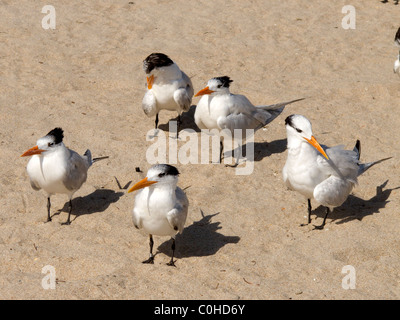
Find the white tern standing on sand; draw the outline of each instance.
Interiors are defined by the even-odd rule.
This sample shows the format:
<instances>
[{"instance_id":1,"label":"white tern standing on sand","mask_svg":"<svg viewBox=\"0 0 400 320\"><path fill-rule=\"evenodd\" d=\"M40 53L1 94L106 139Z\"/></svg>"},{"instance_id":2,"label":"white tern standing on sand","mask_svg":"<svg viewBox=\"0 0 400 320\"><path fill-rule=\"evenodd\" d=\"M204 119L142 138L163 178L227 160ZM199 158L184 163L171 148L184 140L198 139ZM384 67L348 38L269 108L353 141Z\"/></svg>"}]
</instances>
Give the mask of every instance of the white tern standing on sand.
<instances>
[{"instance_id":1,"label":"white tern standing on sand","mask_svg":"<svg viewBox=\"0 0 400 320\"><path fill-rule=\"evenodd\" d=\"M50 210L51 205L50 196L59 193L68 195L70 208L67 221L63 224L70 224L70 217L72 209L72 196L80 188L87 178L87 172L92 163L98 160L104 159L109 157L104 157L92 159L89 148L82 156L66 147L63 142L63 130L60 128L55 128L45 136L37 140L36 146L31 148L21 155L21 157L32 156L27 166L27 171L31 185L34 190L38 190L43 189L47 194L48 201L47 204L48 215L47 222L51 221Z\"/></svg>"},{"instance_id":2,"label":"white tern standing on sand","mask_svg":"<svg viewBox=\"0 0 400 320\"><path fill-rule=\"evenodd\" d=\"M311 123L307 118L301 115L290 115L285 121L287 136L288 157L282 173L284 182L289 189L294 190L305 196L308 201L308 223L311 223L311 199L315 199L320 204L326 207L326 213L323 222L320 226L314 226L318 229L323 229L329 212L335 207L342 205L350 193L357 182L357 178L372 166L390 158L386 158L381 160L364 164L359 162L360 154L360 142L358 139L354 150L344 150L343 146L337 146L333 147L321 146L313 136Z\"/></svg>"},{"instance_id":3,"label":"white tern standing on sand","mask_svg":"<svg viewBox=\"0 0 400 320\"><path fill-rule=\"evenodd\" d=\"M181 121L181 113L189 110L194 92L193 86L189 77L166 55L162 53L151 53L143 62L143 68L147 76L147 91L142 101L142 107L146 115L150 117L156 116L155 121L155 129L158 129L159 113L162 110L176 111L178 114L178 134Z\"/></svg>"},{"instance_id":4,"label":"white tern standing on sand","mask_svg":"<svg viewBox=\"0 0 400 320\"><path fill-rule=\"evenodd\" d=\"M178 232L182 234L187 216L189 203L187 197L182 189L177 186L179 172L174 166L163 164L158 164L151 167L148 171L146 177L129 189L128 193L139 190L135 197L135 202L133 212L133 221L135 228L142 229L149 235L150 245L150 257L142 263L154 263L153 246L153 235L162 236L170 236L172 239L172 255L168 266L174 266L175 237Z\"/></svg>"},{"instance_id":5,"label":"white tern standing on sand","mask_svg":"<svg viewBox=\"0 0 400 320\"><path fill-rule=\"evenodd\" d=\"M242 139L236 139L239 151L244 138L245 140L248 129L252 130L253 133L268 124L281 114L286 105L304 99L299 99L271 105L254 106L244 95L232 94L229 89L232 80L227 76L216 77L209 80L206 87L198 92L195 96L202 96L197 105L194 116L196 125L201 129L215 129L222 130L226 129L230 130L234 139L236 130L241 130L241 134L237 135ZM220 163L224 146L221 138L220 145ZM240 154L238 150L234 168L238 165Z\"/></svg>"}]
</instances>

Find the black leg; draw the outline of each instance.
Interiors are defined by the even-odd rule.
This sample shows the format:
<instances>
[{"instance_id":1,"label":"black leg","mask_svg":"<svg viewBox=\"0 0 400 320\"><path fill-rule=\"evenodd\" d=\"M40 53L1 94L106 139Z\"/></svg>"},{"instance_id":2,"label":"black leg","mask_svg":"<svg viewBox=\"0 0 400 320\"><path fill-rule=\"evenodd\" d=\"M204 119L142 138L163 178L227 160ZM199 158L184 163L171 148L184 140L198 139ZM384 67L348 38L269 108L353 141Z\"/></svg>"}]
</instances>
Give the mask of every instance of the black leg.
<instances>
[{"instance_id":1,"label":"black leg","mask_svg":"<svg viewBox=\"0 0 400 320\"><path fill-rule=\"evenodd\" d=\"M155 122L155 128L157 131L159 120L159 116L157 112Z\"/></svg>"},{"instance_id":2,"label":"black leg","mask_svg":"<svg viewBox=\"0 0 400 320\"><path fill-rule=\"evenodd\" d=\"M72 210L72 201L70 198L69 205L69 209L67 221L64 223L62 224L65 225L70 225L71 221L70 223L70 217Z\"/></svg>"},{"instance_id":3,"label":"black leg","mask_svg":"<svg viewBox=\"0 0 400 320\"><path fill-rule=\"evenodd\" d=\"M149 238L150 254L149 259L146 260L141 263L149 264L153 264L154 262L154 257L153 252L152 254L154 242L151 234L150 233Z\"/></svg>"},{"instance_id":4,"label":"black leg","mask_svg":"<svg viewBox=\"0 0 400 320\"><path fill-rule=\"evenodd\" d=\"M329 207L326 207L326 212L323 222L320 226L314 226L315 229L322 230L324 228L327 217L330 212L330 211Z\"/></svg>"},{"instance_id":5,"label":"black leg","mask_svg":"<svg viewBox=\"0 0 400 320\"><path fill-rule=\"evenodd\" d=\"M47 222L53 221L52 220L50 214L50 210L51 206L50 197L48 197L47 200L48 200L47 203L47 209L48 213Z\"/></svg>"},{"instance_id":6,"label":"black leg","mask_svg":"<svg viewBox=\"0 0 400 320\"><path fill-rule=\"evenodd\" d=\"M305 226L311 223L311 214L312 208L310 199L308 199L308 223L306 224L301 224L301 226Z\"/></svg>"},{"instance_id":7,"label":"black leg","mask_svg":"<svg viewBox=\"0 0 400 320\"><path fill-rule=\"evenodd\" d=\"M171 247L172 251L172 255L171 259L169 263L166 264L169 266L174 266L176 267L173 260L174 258L175 244L175 240L173 237L172 240L173 241Z\"/></svg>"},{"instance_id":8,"label":"black leg","mask_svg":"<svg viewBox=\"0 0 400 320\"><path fill-rule=\"evenodd\" d=\"M222 159L223 149L224 148L222 140L220 140L220 153L219 162L222 163Z\"/></svg>"},{"instance_id":9,"label":"black leg","mask_svg":"<svg viewBox=\"0 0 400 320\"><path fill-rule=\"evenodd\" d=\"M176 139L179 139L179 133L182 122L181 120L181 116L179 113L177 121L177 132Z\"/></svg>"}]
</instances>

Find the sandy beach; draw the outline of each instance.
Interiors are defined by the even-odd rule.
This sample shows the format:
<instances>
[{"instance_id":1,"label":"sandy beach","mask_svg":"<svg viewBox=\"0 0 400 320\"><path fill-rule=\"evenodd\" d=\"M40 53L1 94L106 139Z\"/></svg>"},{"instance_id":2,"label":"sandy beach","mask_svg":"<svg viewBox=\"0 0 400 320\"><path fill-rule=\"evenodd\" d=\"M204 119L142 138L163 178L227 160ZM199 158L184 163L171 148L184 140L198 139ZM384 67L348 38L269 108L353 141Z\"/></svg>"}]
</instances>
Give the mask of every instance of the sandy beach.
<instances>
[{"instance_id":1,"label":"sandy beach","mask_svg":"<svg viewBox=\"0 0 400 320\"><path fill-rule=\"evenodd\" d=\"M0 295L0 299L321 299L400 299L400 175L400 111L400 77L392 72L398 53L393 40L399 25L400 6L375 0L331 1L257 1L169 1L165 0L133 1L29 1L0 0ZM164 52L191 77L196 92L204 87L211 77L227 75L232 79L231 92L246 95L255 105L270 104L300 98L307 99L287 106L279 117L254 136L254 172L249 175L235 175L235 169L219 164L174 164L180 172L179 186L185 190L190 204L185 230L176 237L176 269L166 265L170 258L170 239L155 236L155 265L141 264L148 256L148 236L134 228L132 221L134 194L127 194L127 187L143 178L150 167L145 154L152 142L146 140L146 135L154 126L154 118L146 117L141 106L146 80L142 60L152 52ZM387 157L394 158L372 168L363 175L345 203L330 214L324 230L314 230L313 224L321 224L325 210L313 202L312 225L301 227L307 217L307 203L301 195L287 189L283 182L282 169L287 159L285 117L295 113L302 114L312 121L314 135L319 142L330 146L342 144L351 150L358 138L362 142L361 161L368 162ZM68 198L64 195L52 196L52 222L46 223L46 193L31 189L26 169L28 159L19 156L54 127L63 127L66 146L82 154L89 148L94 157L110 156L90 167L87 181L74 196L71 226L60 225L68 216ZM42 27L44 5L55 6L56 28L47 30ZM356 11L356 29L343 29L344 5L353 5ZM53 266L56 276L56 288L45 290L42 285L44 266ZM355 268L356 289L344 289L342 268L349 265ZM196 129L192 116L200 98L194 97L190 111L183 115L183 128ZM160 127L168 135L168 121L177 118L176 112L160 112Z\"/></svg>"}]
</instances>

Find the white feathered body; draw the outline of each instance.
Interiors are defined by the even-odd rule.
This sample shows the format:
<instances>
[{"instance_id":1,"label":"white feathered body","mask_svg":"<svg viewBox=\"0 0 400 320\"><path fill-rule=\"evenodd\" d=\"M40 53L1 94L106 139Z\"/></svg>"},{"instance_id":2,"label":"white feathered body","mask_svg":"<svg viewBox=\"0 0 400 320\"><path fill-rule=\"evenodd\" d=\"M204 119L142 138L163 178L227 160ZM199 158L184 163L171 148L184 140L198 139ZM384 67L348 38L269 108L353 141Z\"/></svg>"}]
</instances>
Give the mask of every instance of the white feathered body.
<instances>
[{"instance_id":1,"label":"white feathered body","mask_svg":"<svg viewBox=\"0 0 400 320\"><path fill-rule=\"evenodd\" d=\"M174 237L177 232L182 232L186 221L188 210L188 200L185 194L181 188L175 186L165 185L166 186L147 187L138 191L135 197L135 203L133 211L133 222L136 228L142 229L149 234L161 236L169 236Z\"/></svg>"},{"instance_id":2,"label":"white feathered body","mask_svg":"<svg viewBox=\"0 0 400 320\"><path fill-rule=\"evenodd\" d=\"M331 161L329 162L314 148L306 142L302 142L296 146L291 146L288 140L288 157L285 165L283 169L283 179L288 188L297 191L308 199L314 199L322 205L331 208L339 206L345 201L357 182L357 178L359 171L357 153L354 151L344 150L342 145L331 148L323 147Z\"/></svg>"},{"instance_id":3,"label":"white feathered body","mask_svg":"<svg viewBox=\"0 0 400 320\"><path fill-rule=\"evenodd\" d=\"M194 92L191 80L185 73L180 70L178 66L175 63L170 66L161 68L153 71L154 75L154 82L151 89L148 89L142 101L142 107L146 115L150 117L155 116L161 110L177 111L180 114L189 110Z\"/></svg>"},{"instance_id":4,"label":"white feathered body","mask_svg":"<svg viewBox=\"0 0 400 320\"><path fill-rule=\"evenodd\" d=\"M75 152L67 148L61 143L55 150L49 151L40 155L34 155L27 164L27 172L30 179L31 185L35 190L43 189L49 195L58 194L56 193L66 194L71 198L74 193L80 188L87 178L87 171L90 166L91 159L81 156Z\"/></svg>"}]
</instances>

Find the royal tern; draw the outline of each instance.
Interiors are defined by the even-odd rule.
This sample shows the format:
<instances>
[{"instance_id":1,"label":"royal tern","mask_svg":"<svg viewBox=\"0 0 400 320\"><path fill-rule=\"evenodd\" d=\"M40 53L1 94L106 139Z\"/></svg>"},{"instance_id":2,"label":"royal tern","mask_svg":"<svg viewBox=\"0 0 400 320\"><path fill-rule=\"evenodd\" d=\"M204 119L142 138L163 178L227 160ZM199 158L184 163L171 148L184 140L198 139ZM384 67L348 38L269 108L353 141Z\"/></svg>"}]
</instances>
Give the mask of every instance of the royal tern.
<instances>
[{"instance_id":1,"label":"royal tern","mask_svg":"<svg viewBox=\"0 0 400 320\"><path fill-rule=\"evenodd\" d=\"M394 70L393 68L394 73L397 73L399 71L400 65L400 50L397 58L394 64ZM394 41L395 45L400 48L400 26L396 33Z\"/></svg>"},{"instance_id":2,"label":"royal tern","mask_svg":"<svg viewBox=\"0 0 400 320\"><path fill-rule=\"evenodd\" d=\"M143 62L143 68L147 76L147 91L142 101L142 107L145 113L149 117L156 116L155 123L155 128L157 131L159 118L159 111L164 110L176 111L178 114L178 134L181 121L181 113L189 110L194 92L193 86L189 77L166 55L162 53L151 53Z\"/></svg>"},{"instance_id":3,"label":"royal tern","mask_svg":"<svg viewBox=\"0 0 400 320\"><path fill-rule=\"evenodd\" d=\"M241 144L246 137L246 130L249 129L255 131L265 126L275 119L283 110L286 105L304 99L298 99L286 102L270 105L266 105L254 106L244 95L232 94L229 89L232 80L227 76L213 78L209 80L206 87L198 92L194 97L202 96L196 107L194 118L197 126L201 129L214 129L221 130L228 129L231 133L232 137L236 137L235 132L237 130L242 131L237 135L242 138L236 140L239 151L241 147ZM221 138L220 145L220 163L222 158L223 143ZM240 154L238 151L234 167L238 165Z\"/></svg>"},{"instance_id":4,"label":"royal tern","mask_svg":"<svg viewBox=\"0 0 400 320\"><path fill-rule=\"evenodd\" d=\"M153 235L162 236L170 236L172 239L172 254L171 259L168 265L174 266L175 237L178 232L182 234L187 216L189 203L187 197L182 189L177 186L179 172L174 166L163 164L158 164L151 167L148 171L146 177L129 189L128 193L139 190L135 196L135 202L133 212L133 220L134 226L138 229L142 229L149 235L150 245L150 257L142 263L154 263L153 246Z\"/></svg>"},{"instance_id":5,"label":"royal tern","mask_svg":"<svg viewBox=\"0 0 400 320\"><path fill-rule=\"evenodd\" d=\"M311 223L311 198L326 207L326 212L323 222L320 226L316 226L317 229L323 229L329 212L335 207L342 205L350 193L357 182L357 178L372 166L391 158L387 158L377 161L363 164L359 162L360 154L360 142L358 139L354 150L344 150L343 146L337 146L333 147L321 146L313 136L311 123L307 118L301 115L290 115L285 121L287 134L287 141L288 155L287 160L282 172L284 182L289 189L297 191L308 199L308 223Z\"/></svg>"},{"instance_id":6,"label":"royal tern","mask_svg":"<svg viewBox=\"0 0 400 320\"><path fill-rule=\"evenodd\" d=\"M91 153L89 149L82 156L66 147L63 142L63 130L60 128L55 128L46 135L38 140L35 146L23 153L20 157L32 156L27 166L27 172L30 179L30 184L34 190L38 190L43 189L47 194L47 207L48 215L47 222L51 221L50 210L51 206L50 197L56 193L67 194L69 198L69 209L68 218L65 224L70 224L70 217L72 209L72 196L82 185L87 180L87 172L92 163L98 160L104 159L109 157L104 157L92 159Z\"/></svg>"}]
</instances>

